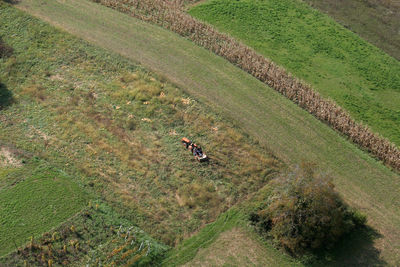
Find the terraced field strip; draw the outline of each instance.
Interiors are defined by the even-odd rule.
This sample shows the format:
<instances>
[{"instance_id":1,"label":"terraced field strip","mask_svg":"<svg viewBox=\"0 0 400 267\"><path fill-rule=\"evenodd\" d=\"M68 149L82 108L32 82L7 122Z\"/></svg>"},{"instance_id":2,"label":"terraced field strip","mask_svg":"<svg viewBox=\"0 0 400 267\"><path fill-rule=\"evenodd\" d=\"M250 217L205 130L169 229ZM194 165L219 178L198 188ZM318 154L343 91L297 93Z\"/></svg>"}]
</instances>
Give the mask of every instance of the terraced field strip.
<instances>
[{"instance_id":1,"label":"terraced field strip","mask_svg":"<svg viewBox=\"0 0 400 267\"><path fill-rule=\"evenodd\" d=\"M347 141L327 126L267 86L223 59L168 31L88 1L68 0L63 1L23 0L18 7L90 42L118 53L142 64L146 67L162 74L191 94L240 124L243 129L273 151L276 155L290 164L295 164L305 159L317 162L321 168L334 175L337 188L349 203L362 209L368 216L370 224L381 233L382 237L376 243L376 247L382 250L382 255L387 262L394 264L400 262L400 176L391 171Z\"/></svg>"}]
</instances>

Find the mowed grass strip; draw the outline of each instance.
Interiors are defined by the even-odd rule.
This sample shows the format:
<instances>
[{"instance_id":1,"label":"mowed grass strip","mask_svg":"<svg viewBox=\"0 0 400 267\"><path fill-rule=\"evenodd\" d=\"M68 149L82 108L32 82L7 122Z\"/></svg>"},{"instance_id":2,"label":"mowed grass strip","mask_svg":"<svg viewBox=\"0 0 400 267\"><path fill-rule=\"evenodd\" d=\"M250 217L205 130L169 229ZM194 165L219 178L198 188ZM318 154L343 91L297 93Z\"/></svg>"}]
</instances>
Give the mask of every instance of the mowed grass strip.
<instances>
[{"instance_id":1,"label":"mowed grass strip","mask_svg":"<svg viewBox=\"0 0 400 267\"><path fill-rule=\"evenodd\" d=\"M400 62L364 40L354 33L346 29L324 14L311 8L306 4L296 0L269 0L265 1L243 0L239 1L219 0L212 0L196 6L190 10L190 14L213 25L218 29L228 33L268 58L282 66L290 72L310 84L326 98L330 98L348 111L355 120L369 125L373 130L400 146Z\"/></svg>"},{"instance_id":2,"label":"mowed grass strip","mask_svg":"<svg viewBox=\"0 0 400 267\"><path fill-rule=\"evenodd\" d=\"M85 1L72 0L61 2L54 2L24 0L17 6L22 9L106 49L119 53L156 71L182 87L187 92L204 101L223 113L226 117L233 118L244 129L262 144L271 148L275 155L289 163L298 163L304 159L316 162L320 167L333 175L336 186L349 204L360 208L368 215L369 223L383 235L374 245L381 250L385 260L393 264L400 261L400 177L344 139L331 129L268 87L224 60L182 38L170 32L99 5Z\"/></svg>"},{"instance_id":3,"label":"mowed grass strip","mask_svg":"<svg viewBox=\"0 0 400 267\"><path fill-rule=\"evenodd\" d=\"M29 240L31 236L39 237L43 232L48 231L76 213L86 205L88 198L81 187L75 182L73 178L49 166L49 164L40 160L32 159L20 167L15 168L5 167L0 167L0 204L0 256L9 252L22 245Z\"/></svg>"}]
</instances>

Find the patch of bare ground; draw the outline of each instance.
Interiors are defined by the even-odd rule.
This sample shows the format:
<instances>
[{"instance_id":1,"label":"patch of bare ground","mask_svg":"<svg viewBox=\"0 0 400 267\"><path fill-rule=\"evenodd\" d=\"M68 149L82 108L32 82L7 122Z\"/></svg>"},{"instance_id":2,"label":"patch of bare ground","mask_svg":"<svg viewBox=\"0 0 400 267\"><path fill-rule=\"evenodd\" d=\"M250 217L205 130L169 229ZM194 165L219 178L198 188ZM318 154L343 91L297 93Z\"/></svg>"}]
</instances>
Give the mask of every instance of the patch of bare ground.
<instances>
[{"instance_id":1,"label":"patch of bare ground","mask_svg":"<svg viewBox=\"0 0 400 267\"><path fill-rule=\"evenodd\" d=\"M0 147L0 167L21 167L22 165L21 161L18 159L17 158L11 150L12 149L10 149L6 147Z\"/></svg>"}]
</instances>

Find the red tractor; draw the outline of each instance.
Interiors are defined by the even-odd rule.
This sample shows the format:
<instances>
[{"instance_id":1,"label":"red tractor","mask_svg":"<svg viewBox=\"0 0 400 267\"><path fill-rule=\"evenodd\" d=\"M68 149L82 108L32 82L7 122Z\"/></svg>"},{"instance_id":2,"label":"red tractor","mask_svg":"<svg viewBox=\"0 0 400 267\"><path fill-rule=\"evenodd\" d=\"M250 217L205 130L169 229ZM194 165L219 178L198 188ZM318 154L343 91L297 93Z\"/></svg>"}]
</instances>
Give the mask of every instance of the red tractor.
<instances>
[{"instance_id":1,"label":"red tractor","mask_svg":"<svg viewBox=\"0 0 400 267\"><path fill-rule=\"evenodd\" d=\"M208 159L207 155L203 152L201 147L197 145L188 139L188 138L185 137L181 139L182 144L184 145L186 149L190 150L193 155L197 161L202 162L208 161Z\"/></svg>"}]
</instances>

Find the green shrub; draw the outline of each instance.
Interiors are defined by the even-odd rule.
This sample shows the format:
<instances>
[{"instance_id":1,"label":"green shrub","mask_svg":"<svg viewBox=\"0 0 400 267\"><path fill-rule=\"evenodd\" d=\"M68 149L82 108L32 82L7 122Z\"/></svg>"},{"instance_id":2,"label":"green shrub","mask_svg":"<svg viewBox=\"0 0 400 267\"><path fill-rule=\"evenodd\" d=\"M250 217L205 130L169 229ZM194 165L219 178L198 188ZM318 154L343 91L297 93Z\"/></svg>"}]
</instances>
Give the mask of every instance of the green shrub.
<instances>
[{"instance_id":1,"label":"green shrub","mask_svg":"<svg viewBox=\"0 0 400 267\"><path fill-rule=\"evenodd\" d=\"M13 48L5 43L4 42L1 38L0 36L0 58L5 58L11 56L13 52Z\"/></svg>"},{"instance_id":2,"label":"green shrub","mask_svg":"<svg viewBox=\"0 0 400 267\"><path fill-rule=\"evenodd\" d=\"M345 234L353 230L354 228L363 226L366 222L366 217L357 211L351 209L345 205L339 196L334 190L334 186L329 178L316 174L312 165L304 165L294 172L286 175L278 179L272 183L273 190L268 195L264 196L257 208L250 216L250 220L255 224L261 233L269 238L272 238L277 245L283 248L293 255L299 256L307 252L311 252L315 250L329 248Z\"/></svg>"}]
</instances>

